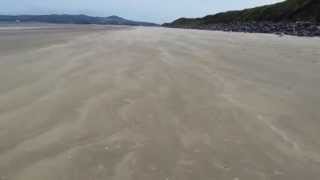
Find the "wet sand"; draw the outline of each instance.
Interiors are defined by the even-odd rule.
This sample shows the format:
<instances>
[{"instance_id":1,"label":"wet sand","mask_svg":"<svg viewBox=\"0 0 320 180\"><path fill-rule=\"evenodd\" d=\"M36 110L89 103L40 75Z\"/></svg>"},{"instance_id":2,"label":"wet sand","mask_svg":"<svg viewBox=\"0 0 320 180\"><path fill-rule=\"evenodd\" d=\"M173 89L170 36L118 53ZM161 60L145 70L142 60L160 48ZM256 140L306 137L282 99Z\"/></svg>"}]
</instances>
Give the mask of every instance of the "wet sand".
<instances>
[{"instance_id":1,"label":"wet sand","mask_svg":"<svg viewBox=\"0 0 320 180\"><path fill-rule=\"evenodd\" d=\"M320 176L320 42L320 38L279 37L275 35L234 33L156 28L103 27L99 26L52 25L39 28L0 28L0 180L7 180L197 180L318 180Z\"/></svg>"}]
</instances>

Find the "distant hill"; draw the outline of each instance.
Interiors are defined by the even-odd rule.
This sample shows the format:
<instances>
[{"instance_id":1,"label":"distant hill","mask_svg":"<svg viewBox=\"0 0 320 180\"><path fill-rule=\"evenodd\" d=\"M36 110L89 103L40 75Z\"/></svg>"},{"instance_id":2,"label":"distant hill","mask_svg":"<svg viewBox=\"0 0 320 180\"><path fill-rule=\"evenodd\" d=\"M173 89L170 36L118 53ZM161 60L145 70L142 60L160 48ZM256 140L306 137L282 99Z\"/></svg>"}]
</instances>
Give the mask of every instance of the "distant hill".
<instances>
[{"instance_id":1,"label":"distant hill","mask_svg":"<svg viewBox=\"0 0 320 180\"><path fill-rule=\"evenodd\" d=\"M53 15L0 15L0 22L38 22L49 23L70 24L95 24L116 25L122 25L143 26L157 26L157 24L153 23L136 21L128 20L117 16L103 17L95 17L84 15L70 15L64 14L60 15L56 14L51 14Z\"/></svg>"},{"instance_id":2,"label":"distant hill","mask_svg":"<svg viewBox=\"0 0 320 180\"><path fill-rule=\"evenodd\" d=\"M283 22L287 22L306 21L316 23L320 23L320 0L286 0L286 1L270 5L262 6L254 8L241 10L237 11L232 11L220 13L213 15L209 15L202 18L182 18L178 19L171 23L165 23L164 26L171 27L194 28L199 28L213 24L220 23L246 22Z\"/></svg>"}]
</instances>

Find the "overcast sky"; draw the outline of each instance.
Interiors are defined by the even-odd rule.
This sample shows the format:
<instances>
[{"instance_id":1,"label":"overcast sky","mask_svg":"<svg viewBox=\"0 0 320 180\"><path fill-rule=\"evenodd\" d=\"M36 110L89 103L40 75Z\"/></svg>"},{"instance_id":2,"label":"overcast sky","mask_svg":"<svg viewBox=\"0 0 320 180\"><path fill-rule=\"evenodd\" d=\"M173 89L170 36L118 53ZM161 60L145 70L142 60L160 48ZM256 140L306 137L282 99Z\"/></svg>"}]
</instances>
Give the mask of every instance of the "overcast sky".
<instances>
[{"instance_id":1,"label":"overcast sky","mask_svg":"<svg viewBox=\"0 0 320 180\"><path fill-rule=\"evenodd\" d=\"M98 16L103 16L118 15L129 19L155 22L159 23L168 22L180 17L201 17L209 14L213 14L222 11L240 9L277 2L282 0L0 0L0 14L50 14L55 13L60 14L64 13L69 14L84 14Z\"/></svg>"}]
</instances>

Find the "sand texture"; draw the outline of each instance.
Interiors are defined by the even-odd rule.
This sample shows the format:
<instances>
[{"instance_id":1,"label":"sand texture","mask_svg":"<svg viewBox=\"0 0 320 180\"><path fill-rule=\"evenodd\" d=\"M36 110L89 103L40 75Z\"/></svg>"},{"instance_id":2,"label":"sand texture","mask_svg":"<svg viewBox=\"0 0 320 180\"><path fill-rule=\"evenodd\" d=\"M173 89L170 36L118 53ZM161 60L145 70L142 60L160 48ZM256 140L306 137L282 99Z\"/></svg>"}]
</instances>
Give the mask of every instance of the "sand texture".
<instances>
[{"instance_id":1,"label":"sand texture","mask_svg":"<svg viewBox=\"0 0 320 180\"><path fill-rule=\"evenodd\" d=\"M275 35L234 33L157 28L59 25L44 27L34 25L26 28L10 27L0 28L0 180L304 180L320 180L320 38L279 37Z\"/></svg>"}]
</instances>

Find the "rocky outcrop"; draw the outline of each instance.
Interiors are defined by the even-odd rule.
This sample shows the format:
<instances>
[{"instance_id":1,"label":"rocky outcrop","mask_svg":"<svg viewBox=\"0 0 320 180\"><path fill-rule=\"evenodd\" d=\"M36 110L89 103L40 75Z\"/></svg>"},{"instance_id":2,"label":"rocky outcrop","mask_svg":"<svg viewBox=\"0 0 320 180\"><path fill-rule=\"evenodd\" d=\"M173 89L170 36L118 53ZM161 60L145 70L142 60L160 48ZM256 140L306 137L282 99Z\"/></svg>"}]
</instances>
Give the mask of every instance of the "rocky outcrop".
<instances>
[{"instance_id":1,"label":"rocky outcrop","mask_svg":"<svg viewBox=\"0 0 320 180\"><path fill-rule=\"evenodd\" d=\"M309 22L301 22L291 23L281 22L277 23L269 22L248 22L246 23L236 22L234 23L220 23L199 27L199 29L217 30L224 31L240 32L257 33L272 33L281 35L282 34L292 35L299 36L310 36L308 37L320 36L320 28L319 24L317 24Z\"/></svg>"}]
</instances>

